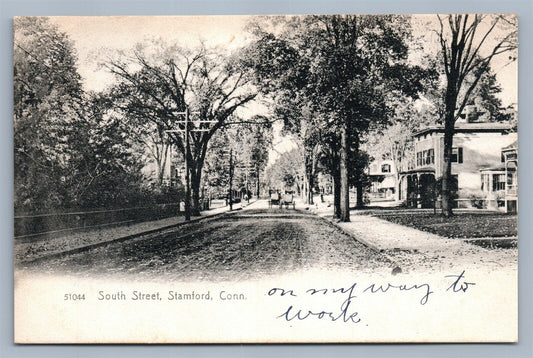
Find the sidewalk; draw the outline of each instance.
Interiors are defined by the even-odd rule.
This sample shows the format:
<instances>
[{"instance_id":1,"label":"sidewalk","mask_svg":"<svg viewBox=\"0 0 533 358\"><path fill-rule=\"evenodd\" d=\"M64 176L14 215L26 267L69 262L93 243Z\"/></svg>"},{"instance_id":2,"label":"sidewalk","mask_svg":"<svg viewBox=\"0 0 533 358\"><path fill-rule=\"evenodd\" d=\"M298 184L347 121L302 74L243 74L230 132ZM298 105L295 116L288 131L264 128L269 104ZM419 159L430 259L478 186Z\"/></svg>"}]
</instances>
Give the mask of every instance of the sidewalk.
<instances>
[{"instance_id":1,"label":"sidewalk","mask_svg":"<svg viewBox=\"0 0 533 358\"><path fill-rule=\"evenodd\" d=\"M185 216L176 216L159 220L136 223L124 226L93 229L84 231L73 230L60 236L38 241L33 243L31 242L14 243L14 254L15 262L22 261L29 261L44 256L55 254L60 252L74 250L93 245L116 240L170 227L186 224ZM229 211L229 206L222 207L201 212L201 215L197 217L192 217L190 222L194 222L219 215ZM234 205L234 210L243 207L240 203Z\"/></svg>"},{"instance_id":2,"label":"sidewalk","mask_svg":"<svg viewBox=\"0 0 533 358\"><path fill-rule=\"evenodd\" d=\"M420 270L426 271L447 269L458 266L463 268L495 270L504 267L518 269L518 249L488 249L468 243L460 239L451 239L397 224L352 210L350 212L350 222L334 222L333 217L333 207L325 203L319 203L309 207L311 212L327 220L362 243L386 255L392 260L405 272Z\"/></svg>"}]
</instances>

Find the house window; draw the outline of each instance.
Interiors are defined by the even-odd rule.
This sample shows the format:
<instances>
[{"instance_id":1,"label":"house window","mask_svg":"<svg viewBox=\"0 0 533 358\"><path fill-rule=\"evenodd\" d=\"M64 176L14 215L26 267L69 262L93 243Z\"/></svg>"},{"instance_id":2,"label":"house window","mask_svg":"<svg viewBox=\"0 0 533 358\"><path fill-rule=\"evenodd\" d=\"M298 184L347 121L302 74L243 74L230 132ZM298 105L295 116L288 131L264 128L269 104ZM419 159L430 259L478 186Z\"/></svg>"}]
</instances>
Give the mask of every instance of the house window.
<instances>
[{"instance_id":1,"label":"house window","mask_svg":"<svg viewBox=\"0 0 533 358\"><path fill-rule=\"evenodd\" d=\"M430 149L426 151L424 151L425 163L427 165L434 164L434 149Z\"/></svg>"},{"instance_id":2,"label":"house window","mask_svg":"<svg viewBox=\"0 0 533 358\"><path fill-rule=\"evenodd\" d=\"M496 191L505 190L505 183L506 181L505 174L494 174L493 177L493 191Z\"/></svg>"},{"instance_id":3,"label":"house window","mask_svg":"<svg viewBox=\"0 0 533 358\"><path fill-rule=\"evenodd\" d=\"M434 164L435 160L434 149L428 149L430 150L426 150L417 153L417 166L421 166Z\"/></svg>"},{"instance_id":4,"label":"house window","mask_svg":"<svg viewBox=\"0 0 533 358\"><path fill-rule=\"evenodd\" d=\"M508 173L507 176L507 185L511 187L514 185L514 177L513 173Z\"/></svg>"},{"instance_id":5,"label":"house window","mask_svg":"<svg viewBox=\"0 0 533 358\"><path fill-rule=\"evenodd\" d=\"M388 164L383 164L381 168L381 171L384 173L390 173L391 171L391 166Z\"/></svg>"},{"instance_id":6,"label":"house window","mask_svg":"<svg viewBox=\"0 0 533 358\"><path fill-rule=\"evenodd\" d=\"M452 149L451 162L454 163L463 163L463 148L461 147L453 147Z\"/></svg>"}]
</instances>

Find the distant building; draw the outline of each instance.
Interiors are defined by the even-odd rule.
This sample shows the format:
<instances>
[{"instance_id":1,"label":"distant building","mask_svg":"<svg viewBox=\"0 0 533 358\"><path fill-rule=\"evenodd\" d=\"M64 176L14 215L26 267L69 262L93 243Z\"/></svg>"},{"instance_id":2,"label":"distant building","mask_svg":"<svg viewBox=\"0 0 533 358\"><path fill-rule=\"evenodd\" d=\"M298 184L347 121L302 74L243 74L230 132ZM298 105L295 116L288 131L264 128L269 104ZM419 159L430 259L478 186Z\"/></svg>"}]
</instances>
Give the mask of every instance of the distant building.
<instances>
[{"instance_id":1,"label":"distant building","mask_svg":"<svg viewBox=\"0 0 533 358\"><path fill-rule=\"evenodd\" d=\"M502 210L507 210L507 196L511 202L516 190L516 169L517 165L513 167L513 155L516 155L516 150L517 133L510 133L510 126L504 123L488 122L473 122L467 115L465 120L458 120L455 127L452 152L452 174L457 184L457 190L456 207L498 207ZM399 200L411 207L431 208L435 204L441 206L436 197L435 182L442 177L444 170L443 154L444 146L444 126L431 126L414 134L415 158L416 162L407 170L400 173ZM509 174L514 175L511 190L506 192L506 179ZM501 198L492 199L496 191Z\"/></svg>"},{"instance_id":2,"label":"distant building","mask_svg":"<svg viewBox=\"0 0 533 358\"><path fill-rule=\"evenodd\" d=\"M371 203L391 201L396 201L397 185L397 171L393 161L391 160L382 160L380 161L375 161L371 163L368 170L368 174L370 179L370 187L368 193L368 198Z\"/></svg>"},{"instance_id":3,"label":"distant building","mask_svg":"<svg viewBox=\"0 0 533 358\"><path fill-rule=\"evenodd\" d=\"M518 160L518 147L517 141L501 149L501 155L503 163L496 167L481 170L481 186L485 200L485 204L486 208L503 210L506 212L517 212L518 206L518 184L517 180Z\"/></svg>"},{"instance_id":4,"label":"distant building","mask_svg":"<svg viewBox=\"0 0 533 358\"><path fill-rule=\"evenodd\" d=\"M504 156L507 182L505 189L505 210L508 212L518 212L518 141L516 141L508 146L502 149L502 155Z\"/></svg>"}]
</instances>

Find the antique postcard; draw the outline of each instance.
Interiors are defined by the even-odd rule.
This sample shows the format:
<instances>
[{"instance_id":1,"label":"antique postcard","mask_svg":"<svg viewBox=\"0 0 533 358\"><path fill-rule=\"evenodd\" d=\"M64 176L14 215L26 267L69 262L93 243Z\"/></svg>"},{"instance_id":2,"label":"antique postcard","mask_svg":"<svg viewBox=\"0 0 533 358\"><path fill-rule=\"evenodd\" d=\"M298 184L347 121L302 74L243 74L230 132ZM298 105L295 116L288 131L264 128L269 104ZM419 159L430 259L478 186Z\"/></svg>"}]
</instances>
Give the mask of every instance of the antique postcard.
<instances>
[{"instance_id":1,"label":"antique postcard","mask_svg":"<svg viewBox=\"0 0 533 358\"><path fill-rule=\"evenodd\" d=\"M18 17L13 18L14 112L14 343L181 343L518 342L518 16L511 14L347 15L257 16L108 16Z\"/></svg>"}]
</instances>

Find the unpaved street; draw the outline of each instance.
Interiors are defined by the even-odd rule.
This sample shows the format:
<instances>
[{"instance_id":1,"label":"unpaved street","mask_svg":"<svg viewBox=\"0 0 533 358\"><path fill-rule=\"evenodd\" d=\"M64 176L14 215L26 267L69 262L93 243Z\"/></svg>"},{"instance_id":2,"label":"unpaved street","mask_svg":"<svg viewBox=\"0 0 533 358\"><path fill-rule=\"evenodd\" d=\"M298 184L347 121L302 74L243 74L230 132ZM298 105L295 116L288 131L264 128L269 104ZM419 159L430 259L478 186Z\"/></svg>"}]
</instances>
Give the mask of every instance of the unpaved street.
<instances>
[{"instance_id":1,"label":"unpaved street","mask_svg":"<svg viewBox=\"0 0 533 358\"><path fill-rule=\"evenodd\" d=\"M112 243L60 258L51 259L27 266L26 269L55 273L62 272L84 276L133 274L137 277L144 277L187 280L210 279L220 279L227 280L259 278L265 275L288 273L304 269L332 269L339 268L356 272L371 272L379 268L388 268L392 264L385 257L351 238L324 221L308 213L284 209L259 209L239 211L214 219L187 225L158 236L134 239L118 243Z\"/></svg>"}]
</instances>

